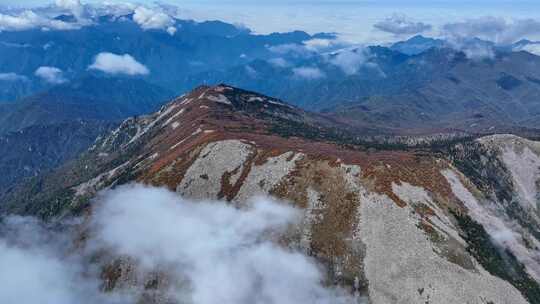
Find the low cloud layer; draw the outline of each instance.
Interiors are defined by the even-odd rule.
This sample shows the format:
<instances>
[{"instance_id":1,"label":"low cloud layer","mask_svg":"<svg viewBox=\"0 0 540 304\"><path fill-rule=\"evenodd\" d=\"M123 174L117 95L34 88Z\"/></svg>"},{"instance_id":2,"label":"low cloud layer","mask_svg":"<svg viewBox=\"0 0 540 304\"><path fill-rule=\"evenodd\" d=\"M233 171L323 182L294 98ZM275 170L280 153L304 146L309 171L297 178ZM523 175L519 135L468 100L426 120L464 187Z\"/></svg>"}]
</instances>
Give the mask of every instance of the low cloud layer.
<instances>
[{"instance_id":1,"label":"low cloud layer","mask_svg":"<svg viewBox=\"0 0 540 304\"><path fill-rule=\"evenodd\" d=\"M174 27L175 21L172 17L161 11L148 8L143 6L138 6L134 11L133 19L136 23L140 25L142 29L146 30L155 29L162 29L167 31L170 35L174 35L176 33L177 29Z\"/></svg>"},{"instance_id":2,"label":"low cloud layer","mask_svg":"<svg viewBox=\"0 0 540 304\"><path fill-rule=\"evenodd\" d=\"M120 303L114 295L108 296L99 292L99 283L97 274L92 274L90 269L83 266L81 256L67 254L71 246L68 234L56 233L52 227L47 227L42 223L32 218L11 217L4 219L0 227L0 279L0 303L39 304L69 304L74 303L89 304L102 303L107 304Z\"/></svg>"},{"instance_id":3,"label":"low cloud layer","mask_svg":"<svg viewBox=\"0 0 540 304\"><path fill-rule=\"evenodd\" d=\"M490 42L477 39L453 39L448 41L448 45L456 50L463 52L467 58L472 60L477 61L488 59L494 59L496 55L495 44Z\"/></svg>"},{"instance_id":4,"label":"low cloud layer","mask_svg":"<svg viewBox=\"0 0 540 304\"><path fill-rule=\"evenodd\" d=\"M319 79L327 77L326 76L326 74L320 69L316 67L297 67L292 70L295 78L307 80L315 80Z\"/></svg>"},{"instance_id":5,"label":"low cloud layer","mask_svg":"<svg viewBox=\"0 0 540 304\"><path fill-rule=\"evenodd\" d=\"M58 8L63 9L69 12L74 15L77 20L82 21L86 18L86 9L84 5L82 4L80 0L55 0L55 4Z\"/></svg>"},{"instance_id":6,"label":"low cloud layer","mask_svg":"<svg viewBox=\"0 0 540 304\"><path fill-rule=\"evenodd\" d=\"M516 48L514 51L524 51L535 55L540 56L540 44L536 43L537 44L530 44Z\"/></svg>"},{"instance_id":7,"label":"low cloud layer","mask_svg":"<svg viewBox=\"0 0 540 304\"><path fill-rule=\"evenodd\" d=\"M344 50L337 53L332 57L330 59L330 63L340 68L345 74L350 75L356 74L360 69L367 61L369 57L365 50L359 49L353 50Z\"/></svg>"},{"instance_id":8,"label":"low cloud layer","mask_svg":"<svg viewBox=\"0 0 540 304\"><path fill-rule=\"evenodd\" d=\"M276 58L269 59L268 62L274 66L280 68L286 68L290 66L292 64L285 59L280 57L276 57Z\"/></svg>"},{"instance_id":9,"label":"low cloud layer","mask_svg":"<svg viewBox=\"0 0 540 304\"><path fill-rule=\"evenodd\" d=\"M36 28L46 29L51 30L72 30L80 28L77 24L73 24L57 20L46 18L48 17L41 16L30 10L26 10L17 14L12 14L12 15L0 13L0 31L19 31L28 30Z\"/></svg>"},{"instance_id":10,"label":"low cloud layer","mask_svg":"<svg viewBox=\"0 0 540 304\"><path fill-rule=\"evenodd\" d=\"M301 253L281 246L276 242L282 234L299 220L301 215L299 211L287 205L264 198L257 199L241 209L219 202L194 202L183 199L168 190L137 185L129 185L102 193L95 203L92 217L87 221L90 234L83 249L70 250L72 240L64 234L52 233L35 220L20 218L8 218L0 231L0 280L7 283L0 285L0 302L25 304L46 303L62 304L83 303L133 303L137 300L119 291L100 293L98 265L92 265L87 257L104 250L110 254L127 256L139 272L150 273L158 268L169 283L163 295L173 302L201 304L236 303L240 304L265 303L313 303L328 304L355 303L355 299L339 290L323 286L324 277L315 261ZM137 296L137 290L129 290L129 294ZM141 281L138 287L144 292Z\"/></svg>"},{"instance_id":11,"label":"low cloud layer","mask_svg":"<svg viewBox=\"0 0 540 304\"><path fill-rule=\"evenodd\" d=\"M104 52L97 55L93 64L89 66L89 70L97 70L109 74L121 74L133 76L140 75L146 75L150 73L149 69L145 66L136 60L129 54L120 55L106 52Z\"/></svg>"},{"instance_id":12,"label":"low cloud layer","mask_svg":"<svg viewBox=\"0 0 540 304\"><path fill-rule=\"evenodd\" d=\"M12 82L13 81L25 81L29 79L25 76L14 73L0 73L0 81L8 81Z\"/></svg>"},{"instance_id":13,"label":"low cloud layer","mask_svg":"<svg viewBox=\"0 0 540 304\"><path fill-rule=\"evenodd\" d=\"M55 67L43 66L38 68L35 72L35 76L39 77L40 78L44 81L51 84L61 84L67 82L67 80L63 75L63 71Z\"/></svg>"},{"instance_id":14,"label":"low cloud layer","mask_svg":"<svg viewBox=\"0 0 540 304\"><path fill-rule=\"evenodd\" d=\"M428 24L421 22L415 21L405 15L399 14L394 14L394 15L374 24L374 27L378 30L396 35L410 35L417 34L431 30L432 26Z\"/></svg>"},{"instance_id":15,"label":"low cloud layer","mask_svg":"<svg viewBox=\"0 0 540 304\"><path fill-rule=\"evenodd\" d=\"M98 17L105 16L116 18L128 15L133 14L132 20L144 30L154 29L167 31L170 35L174 35L178 29L175 26L175 19L158 6L149 6L137 5L130 3L119 3L105 2L98 4L82 4L80 0L56 0L53 5L30 9L22 10L13 10L6 12L0 13L0 31L18 31L34 29L51 30L72 30L91 25L95 22ZM59 15L71 15L76 19L72 22L68 22L53 18Z\"/></svg>"},{"instance_id":16,"label":"low cloud layer","mask_svg":"<svg viewBox=\"0 0 540 304\"><path fill-rule=\"evenodd\" d=\"M310 57L315 55L316 53L315 51L306 47L306 45L294 43L289 43L287 44L283 44L271 46L268 47L268 50L273 53L280 55L284 55L288 56L304 58Z\"/></svg>"},{"instance_id":17,"label":"low cloud layer","mask_svg":"<svg viewBox=\"0 0 540 304\"><path fill-rule=\"evenodd\" d=\"M500 17L485 16L480 18L470 19L461 22L449 23L442 26L442 31L443 35L450 39L478 38L491 41L500 44L509 44L528 37L540 34L540 21L532 19L507 19Z\"/></svg>"}]
</instances>

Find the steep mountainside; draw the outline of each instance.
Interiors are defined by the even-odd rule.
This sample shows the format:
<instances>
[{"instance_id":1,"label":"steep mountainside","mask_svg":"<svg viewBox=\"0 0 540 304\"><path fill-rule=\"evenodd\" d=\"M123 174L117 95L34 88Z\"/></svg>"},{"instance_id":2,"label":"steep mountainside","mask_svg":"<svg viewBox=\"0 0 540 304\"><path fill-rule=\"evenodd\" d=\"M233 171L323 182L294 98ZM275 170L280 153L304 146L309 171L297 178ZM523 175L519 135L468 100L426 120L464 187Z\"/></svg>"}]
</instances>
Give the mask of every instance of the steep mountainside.
<instances>
[{"instance_id":1,"label":"steep mountainside","mask_svg":"<svg viewBox=\"0 0 540 304\"><path fill-rule=\"evenodd\" d=\"M119 121L127 117L155 111L167 100L174 96L171 92L158 86L150 84L141 79L117 78L103 78L91 76L86 76L75 81L53 87L45 91L12 103L0 105L0 134L17 131L33 126L45 126L82 120L89 121Z\"/></svg>"},{"instance_id":2,"label":"steep mountainside","mask_svg":"<svg viewBox=\"0 0 540 304\"><path fill-rule=\"evenodd\" d=\"M334 132L335 123L322 117L307 113L275 99L220 84L215 87L202 87L167 104L154 114L125 120L120 127L96 141L93 147L79 159L46 176L42 176L3 196L0 208L5 212L39 215L51 219L92 212L92 199L98 191L134 181L167 188L186 197L220 199L226 203L241 207L253 195L269 194L304 210L300 225L291 228L283 242L292 249L307 253L324 265L328 282L369 299L369 303L540 303L540 251L539 216L540 144L513 136L494 136L473 140L434 143L431 147L388 150L384 145L371 145L349 142L346 134ZM167 271L144 273L126 257L121 258L102 252L95 260L102 264L103 291L118 290L138 286L144 290L143 303L165 303L165 297L155 296L167 290ZM79 242L86 240L83 232Z\"/></svg>"},{"instance_id":3,"label":"steep mountainside","mask_svg":"<svg viewBox=\"0 0 540 304\"><path fill-rule=\"evenodd\" d=\"M67 122L44 126L39 125L26 128L16 132L0 135L0 169L2 173L0 177L0 192L9 191L10 187L25 178L37 176L57 167L67 161L75 158L90 147L99 135L103 134L115 125L111 123L82 121Z\"/></svg>"},{"instance_id":4,"label":"steep mountainside","mask_svg":"<svg viewBox=\"0 0 540 304\"><path fill-rule=\"evenodd\" d=\"M127 117L157 110L166 100L170 99L173 94L162 88L148 83L141 79L119 78L103 78L88 76L69 83L58 85L43 92L16 102L0 104L0 171L4 173L0 178L0 192L8 191L11 186L23 179L48 171L61 165L66 161L72 159L90 147L97 137Z\"/></svg>"}]
</instances>

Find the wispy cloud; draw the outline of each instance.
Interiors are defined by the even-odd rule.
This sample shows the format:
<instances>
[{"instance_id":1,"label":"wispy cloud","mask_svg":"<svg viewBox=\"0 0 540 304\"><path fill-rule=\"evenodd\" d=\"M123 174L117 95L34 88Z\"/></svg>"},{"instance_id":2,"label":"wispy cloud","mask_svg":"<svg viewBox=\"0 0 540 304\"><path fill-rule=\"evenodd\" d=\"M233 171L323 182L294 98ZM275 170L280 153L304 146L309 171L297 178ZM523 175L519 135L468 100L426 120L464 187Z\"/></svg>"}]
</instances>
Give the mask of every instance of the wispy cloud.
<instances>
[{"instance_id":1,"label":"wispy cloud","mask_svg":"<svg viewBox=\"0 0 540 304\"><path fill-rule=\"evenodd\" d=\"M535 35L540 35L540 21L533 19L508 19L500 17L487 16L482 18L469 19L460 22L448 23L442 26L442 34L450 39L478 38L491 41L500 44L506 44Z\"/></svg>"},{"instance_id":2,"label":"wispy cloud","mask_svg":"<svg viewBox=\"0 0 540 304\"><path fill-rule=\"evenodd\" d=\"M68 304L76 303L89 304L93 303L118 304L138 302L140 296L149 291L145 286L145 278L158 273L167 286L156 291L164 301L178 303L209 304L228 303L249 304L260 301L285 304L304 303L336 304L357 303L357 299L340 289L324 286L324 274L314 260L302 253L283 246L276 241L293 225L297 225L303 213L285 204L264 197L253 200L240 209L222 202L185 200L169 190L138 185L128 185L101 193L94 204L92 213L85 223L89 237L73 251L73 236L63 233L53 233L37 220L25 218L7 218L0 230L0 291L0 302L28 304L43 303ZM104 256L123 257L131 270L129 283L107 293L100 292L100 279L104 274L101 270L109 261Z\"/></svg>"},{"instance_id":3,"label":"wispy cloud","mask_svg":"<svg viewBox=\"0 0 540 304\"><path fill-rule=\"evenodd\" d=\"M72 30L80 28L80 26L76 24L68 23L58 20L50 19L46 17L41 16L30 10L26 10L20 13L11 15L7 14L0 13L0 31L20 31L32 29L37 28L45 29L62 30Z\"/></svg>"},{"instance_id":4,"label":"wispy cloud","mask_svg":"<svg viewBox=\"0 0 540 304\"><path fill-rule=\"evenodd\" d=\"M281 57L277 57L268 60L269 63L276 67L283 68L289 67L292 64L288 62L288 61Z\"/></svg>"},{"instance_id":5,"label":"wispy cloud","mask_svg":"<svg viewBox=\"0 0 540 304\"><path fill-rule=\"evenodd\" d=\"M367 61L369 59L369 55L365 49L355 49L353 50L343 50L338 52L330 57L329 62L334 65L339 67L345 74L350 75L356 74L360 69Z\"/></svg>"},{"instance_id":6,"label":"wispy cloud","mask_svg":"<svg viewBox=\"0 0 540 304\"><path fill-rule=\"evenodd\" d=\"M25 81L29 79L25 76L10 72L11 73L0 73L0 81Z\"/></svg>"},{"instance_id":7,"label":"wispy cloud","mask_svg":"<svg viewBox=\"0 0 540 304\"><path fill-rule=\"evenodd\" d=\"M416 21L405 15L401 14L394 14L394 15L376 23L374 25L375 28L381 31L389 33L396 35L409 35L418 34L432 29L432 26L423 22Z\"/></svg>"},{"instance_id":8,"label":"wispy cloud","mask_svg":"<svg viewBox=\"0 0 540 304\"><path fill-rule=\"evenodd\" d=\"M529 45L522 46L514 49L514 51L524 51L535 55L540 56L540 44L527 44Z\"/></svg>"},{"instance_id":9,"label":"wispy cloud","mask_svg":"<svg viewBox=\"0 0 540 304\"><path fill-rule=\"evenodd\" d=\"M287 55L297 57L309 57L314 55L315 54L315 50L307 48L305 45L297 43L290 43L286 44L283 44L271 46L268 47L268 50L273 53L280 55Z\"/></svg>"},{"instance_id":10,"label":"wispy cloud","mask_svg":"<svg viewBox=\"0 0 540 304\"><path fill-rule=\"evenodd\" d=\"M316 67L297 67L292 70L293 72L294 77L298 78L299 79L314 80L324 78L326 77L326 74L320 69Z\"/></svg>"},{"instance_id":11,"label":"wispy cloud","mask_svg":"<svg viewBox=\"0 0 540 304\"><path fill-rule=\"evenodd\" d=\"M39 68L35 71L35 75L45 81L52 84L61 84L67 82L67 80L63 75L63 71L56 67L43 66Z\"/></svg>"}]
</instances>

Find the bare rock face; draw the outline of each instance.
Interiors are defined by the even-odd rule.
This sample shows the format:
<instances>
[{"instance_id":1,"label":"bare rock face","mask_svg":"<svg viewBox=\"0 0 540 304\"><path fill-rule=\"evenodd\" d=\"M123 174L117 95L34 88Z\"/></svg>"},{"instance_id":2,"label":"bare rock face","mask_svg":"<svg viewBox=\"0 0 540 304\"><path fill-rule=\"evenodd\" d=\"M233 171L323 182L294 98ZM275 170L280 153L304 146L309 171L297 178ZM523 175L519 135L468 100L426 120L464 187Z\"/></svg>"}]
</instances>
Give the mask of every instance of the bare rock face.
<instances>
[{"instance_id":1,"label":"bare rock face","mask_svg":"<svg viewBox=\"0 0 540 304\"><path fill-rule=\"evenodd\" d=\"M427 150L373 150L337 142L336 138L316 139L308 135L314 130L329 130L331 123L267 97L225 86L200 88L171 102L155 114L128 120L106 138L102 138L78 161L43 181L51 194L27 194L33 204L42 203L39 213L53 208L44 201L64 193L61 206L56 205L57 215L92 211L91 198L100 190L131 182L138 182L167 188L183 196L195 199L218 199L240 207L253 196L270 195L303 210L303 218L280 242L313 257L324 266L327 284L342 287L351 294L361 295L358 300L376 304L403 303L540 303L539 211L540 144L513 136L496 136L454 144L442 154ZM152 293L141 295L141 303L166 303L159 291L167 286L166 270L138 278L130 268L129 258L102 257L105 290L153 285ZM287 136L274 130L297 127L291 133L304 135ZM10 204L18 202L15 195Z\"/></svg>"}]
</instances>

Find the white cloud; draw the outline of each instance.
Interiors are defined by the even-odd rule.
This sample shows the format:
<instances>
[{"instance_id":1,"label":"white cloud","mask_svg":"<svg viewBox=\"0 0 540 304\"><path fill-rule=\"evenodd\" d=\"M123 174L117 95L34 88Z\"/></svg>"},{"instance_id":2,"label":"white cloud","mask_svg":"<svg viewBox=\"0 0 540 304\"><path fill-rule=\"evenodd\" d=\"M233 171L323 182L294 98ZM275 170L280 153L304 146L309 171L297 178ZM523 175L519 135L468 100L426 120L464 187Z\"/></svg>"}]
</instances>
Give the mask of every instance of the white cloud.
<instances>
[{"instance_id":1,"label":"white cloud","mask_svg":"<svg viewBox=\"0 0 540 304\"><path fill-rule=\"evenodd\" d=\"M158 10L151 9L143 6L138 6L134 12L133 19L136 23L140 25L142 29L146 30L153 29L159 29L166 30L170 35L174 35L176 31L175 24L175 20L170 16L162 11Z\"/></svg>"},{"instance_id":2,"label":"white cloud","mask_svg":"<svg viewBox=\"0 0 540 304\"><path fill-rule=\"evenodd\" d=\"M373 25L378 30L396 35L407 35L418 34L426 31L431 30L432 26L428 24L422 22L418 22L411 19L405 15L401 14L394 14L394 15L383 20Z\"/></svg>"},{"instance_id":3,"label":"white cloud","mask_svg":"<svg viewBox=\"0 0 540 304\"><path fill-rule=\"evenodd\" d=\"M80 26L76 24L72 24L64 22L59 20L55 20L51 19L41 16L30 10L26 10L16 15L9 15L0 13L0 31L20 31L32 29L37 28L59 30L71 30L80 28Z\"/></svg>"},{"instance_id":4,"label":"white cloud","mask_svg":"<svg viewBox=\"0 0 540 304\"><path fill-rule=\"evenodd\" d=\"M366 62L368 60L368 56L363 49L356 49L354 50L344 50L337 53L333 55L330 59L330 63L342 69L345 74L350 75L356 74L359 70Z\"/></svg>"},{"instance_id":5,"label":"white cloud","mask_svg":"<svg viewBox=\"0 0 540 304\"><path fill-rule=\"evenodd\" d=\"M297 57L301 57L305 58L314 56L321 53L326 52L334 51L337 49L343 48L351 45L342 41L334 39L312 39L301 42L303 43L292 43L276 45L267 47L270 52L280 55L287 55Z\"/></svg>"},{"instance_id":6,"label":"white cloud","mask_svg":"<svg viewBox=\"0 0 540 304\"><path fill-rule=\"evenodd\" d=\"M55 5L59 8L66 10L72 13L79 21L85 19L85 7L81 4L80 0L56 0Z\"/></svg>"},{"instance_id":7,"label":"white cloud","mask_svg":"<svg viewBox=\"0 0 540 304\"><path fill-rule=\"evenodd\" d=\"M89 304L99 303L110 304L114 303L114 295L107 295L99 292L99 285L98 276L88 269L83 267L81 256L67 255L71 248L71 240L68 235L54 233L37 220L29 218L9 217L4 219L0 229L0 282L0 303L34 304L39 303L70 304L74 303Z\"/></svg>"},{"instance_id":8,"label":"white cloud","mask_svg":"<svg viewBox=\"0 0 540 304\"><path fill-rule=\"evenodd\" d=\"M0 81L24 81L28 80L26 76L21 75L14 73L0 73Z\"/></svg>"},{"instance_id":9,"label":"white cloud","mask_svg":"<svg viewBox=\"0 0 540 304\"><path fill-rule=\"evenodd\" d=\"M83 6L79 0L56 0L55 3L56 6L61 8L68 9L78 9Z\"/></svg>"},{"instance_id":10,"label":"white cloud","mask_svg":"<svg viewBox=\"0 0 540 304\"><path fill-rule=\"evenodd\" d=\"M495 57L495 51L492 46L491 46L484 44L468 44L461 49L469 59L476 60L490 59L494 59Z\"/></svg>"},{"instance_id":11,"label":"white cloud","mask_svg":"<svg viewBox=\"0 0 540 304\"><path fill-rule=\"evenodd\" d=\"M249 65L247 65L246 67L245 65L245 70L248 76L252 78L256 78L258 77L258 73L257 70Z\"/></svg>"},{"instance_id":12,"label":"white cloud","mask_svg":"<svg viewBox=\"0 0 540 304\"><path fill-rule=\"evenodd\" d=\"M63 71L55 67L43 66L41 67L40 67L35 71L35 75L40 78L49 83L54 84L61 84L67 82L67 80L63 75Z\"/></svg>"},{"instance_id":13,"label":"white cloud","mask_svg":"<svg viewBox=\"0 0 540 304\"><path fill-rule=\"evenodd\" d=\"M278 57L277 58L273 58L268 60L269 63L276 67L285 68L290 66L290 63L286 60L284 58Z\"/></svg>"},{"instance_id":14,"label":"white cloud","mask_svg":"<svg viewBox=\"0 0 540 304\"><path fill-rule=\"evenodd\" d=\"M304 41L303 42L303 43L308 50L320 53L323 52L327 52L332 51L350 46L350 44L340 40L336 39L327 39L315 38L317 39L312 39Z\"/></svg>"},{"instance_id":15,"label":"white cloud","mask_svg":"<svg viewBox=\"0 0 540 304\"><path fill-rule=\"evenodd\" d=\"M99 5L91 6L94 16L112 16L113 19L118 17L125 16L129 14L133 13L137 5L127 2L122 2L118 3L114 2L106 2Z\"/></svg>"},{"instance_id":16,"label":"white cloud","mask_svg":"<svg viewBox=\"0 0 540 304\"><path fill-rule=\"evenodd\" d=\"M79 219L72 223L61 223L64 229L51 229L35 219L15 217L5 218L0 227L0 303L91 304L116 304L135 303L144 291L144 278L159 271L168 283L167 289L161 290L165 302L201 304L235 303L240 304L263 303L278 303L282 304L305 303L333 304L358 303L358 300L339 289L324 286L324 275L313 259L300 252L283 246L278 241L286 231L300 222L302 213L286 204L263 198L255 199L240 209L223 202L185 200L169 190L138 185L129 185L102 192L94 203L92 214L85 220ZM94 258L105 256L112 258L122 256L136 269L126 289L103 293L100 288L102 267L109 262L109 258ZM83 221L88 238L80 243L80 225Z\"/></svg>"},{"instance_id":17,"label":"white cloud","mask_svg":"<svg viewBox=\"0 0 540 304\"><path fill-rule=\"evenodd\" d=\"M110 74L124 74L133 76L136 75L146 75L150 73L147 67L135 60L132 56L127 54L121 55L114 54L112 53L104 52L97 55L93 64L88 68L91 70L98 70Z\"/></svg>"},{"instance_id":18,"label":"white cloud","mask_svg":"<svg viewBox=\"0 0 540 304\"><path fill-rule=\"evenodd\" d=\"M172 36L177 32L177 28L172 26L171 26L166 29L167 33L168 33Z\"/></svg>"},{"instance_id":19,"label":"white cloud","mask_svg":"<svg viewBox=\"0 0 540 304\"><path fill-rule=\"evenodd\" d=\"M320 79L326 77L325 73L318 68L314 67L299 67L293 69L293 73L296 78L298 78L312 80Z\"/></svg>"},{"instance_id":20,"label":"white cloud","mask_svg":"<svg viewBox=\"0 0 540 304\"><path fill-rule=\"evenodd\" d=\"M188 298L195 304L209 304L228 303L249 304L258 302L287 304L298 303L344 303L352 298L341 297L338 290L322 287L323 276L313 260L302 254L282 247L270 240L278 237L301 218L301 213L292 207L263 198L256 199L243 208L238 209L224 203L207 201L193 202L181 198L175 193L167 190L136 185L129 185L102 194L101 203L95 205L96 209L92 223L97 248L104 246L113 250L116 254L130 256L145 270L166 269L173 286L169 296L179 302Z\"/></svg>"},{"instance_id":21,"label":"white cloud","mask_svg":"<svg viewBox=\"0 0 540 304\"><path fill-rule=\"evenodd\" d=\"M496 52L493 44L489 42L477 39L462 38L457 37L448 40L449 45L456 50L463 52L467 58L474 60L492 59L496 57Z\"/></svg>"},{"instance_id":22,"label":"white cloud","mask_svg":"<svg viewBox=\"0 0 540 304\"><path fill-rule=\"evenodd\" d=\"M532 19L507 19L500 17L485 16L480 18L470 19L460 22L450 23L443 25L442 30L443 34L450 38L478 38L491 41L500 44L509 44L521 39L540 34L540 21Z\"/></svg>"},{"instance_id":23,"label":"white cloud","mask_svg":"<svg viewBox=\"0 0 540 304\"><path fill-rule=\"evenodd\" d=\"M535 55L540 56L540 44L528 44L516 50L519 51L525 51Z\"/></svg>"},{"instance_id":24,"label":"white cloud","mask_svg":"<svg viewBox=\"0 0 540 304\"><path fill-rule=\"evenodd\" d=\"M270 46L267 47L270 52L281 55L291 55L297 57L307 57L312 56L316 53L312 50L308 49L305 45L301 44L291 43L287 43L289 44L282 44L278 45Z\"/></svg>"}]
</instances>

